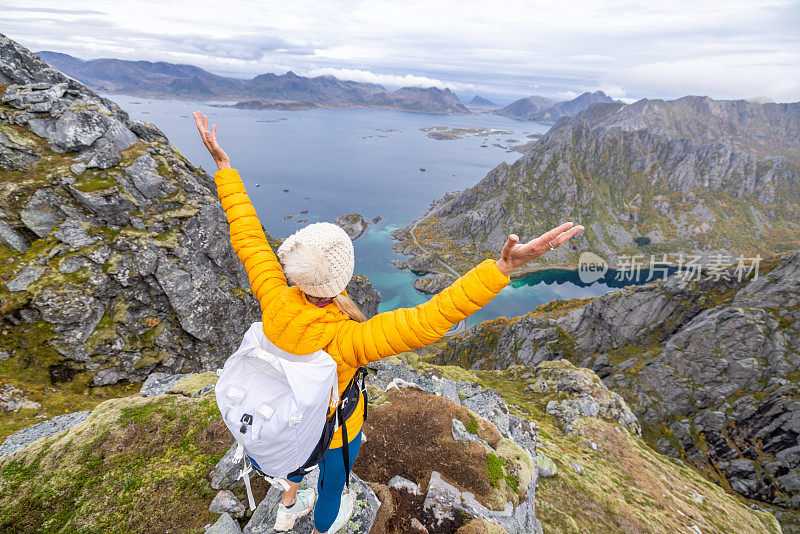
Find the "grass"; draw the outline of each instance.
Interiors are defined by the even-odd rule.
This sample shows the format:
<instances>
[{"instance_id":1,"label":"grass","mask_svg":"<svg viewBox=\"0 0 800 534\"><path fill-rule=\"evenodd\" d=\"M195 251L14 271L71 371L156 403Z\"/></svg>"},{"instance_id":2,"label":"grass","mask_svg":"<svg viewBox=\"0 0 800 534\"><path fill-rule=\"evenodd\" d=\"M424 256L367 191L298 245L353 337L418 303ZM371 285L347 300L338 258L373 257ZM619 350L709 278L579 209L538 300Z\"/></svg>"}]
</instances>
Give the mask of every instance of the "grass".
<instances>
[{"instance_id":1,"label":"grass","mask_svg":"<svg viewBox=\"0 0 800 534\"><path fill-rule=\"evenodd\" d=\"M13 454L0 460L0 530L11 532L198 532L201 526L215 521L217 516L208 511L208 505L216 492L209 487L207 475L229 446L231 438L219 415L212 395L196 400L177 396L112 400L100 405L87 421L65 433L41 440L25 449L25 454Z\"/></svg>"}]
</instances>

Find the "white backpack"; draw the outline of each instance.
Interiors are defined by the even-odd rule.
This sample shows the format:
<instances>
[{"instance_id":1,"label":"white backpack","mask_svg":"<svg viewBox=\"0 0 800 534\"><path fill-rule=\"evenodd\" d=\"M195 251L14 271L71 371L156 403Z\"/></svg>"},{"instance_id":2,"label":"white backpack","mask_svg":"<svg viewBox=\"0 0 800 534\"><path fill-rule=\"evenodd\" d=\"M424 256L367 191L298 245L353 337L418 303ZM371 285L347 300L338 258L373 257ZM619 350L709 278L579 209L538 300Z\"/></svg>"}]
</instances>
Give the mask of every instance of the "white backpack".
<instances>
[{"instance_id":1,"label":"white backpack","mask_svg":"<svg viewBox=\"0 0 800 534\"><path fill-rule=\"evenodd\" d=\"M338 427L338 417L327 418L336 410L339 399L336 362L323 350L304 356L293 355L277 347L264 336L261 322L256 322L248 330L239 348L225 363L215 388L216 400L223 419L238 443L235 461L241 460L245 463L239 478L244 478L251 510L255 508L249 481L249 473L254 468L273 484L279 484L288 489L287 477L313 470L329 446L331 437ZM254 462L245 460L244 453Z\"/></svg>"}]
</instances>

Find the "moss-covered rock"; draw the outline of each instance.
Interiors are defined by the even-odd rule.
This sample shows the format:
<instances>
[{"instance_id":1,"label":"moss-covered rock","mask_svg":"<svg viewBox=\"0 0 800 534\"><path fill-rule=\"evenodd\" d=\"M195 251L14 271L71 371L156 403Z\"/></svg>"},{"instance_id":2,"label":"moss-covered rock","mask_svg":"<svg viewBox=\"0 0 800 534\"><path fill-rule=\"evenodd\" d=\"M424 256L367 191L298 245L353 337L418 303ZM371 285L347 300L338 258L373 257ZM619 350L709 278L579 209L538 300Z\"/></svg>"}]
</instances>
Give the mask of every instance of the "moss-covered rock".
<instances>
[{"instance_id":1,"label":"moss-covered rock","mask_svg":"<svg viewBox=\"0 0 800 534\"><path fill-rule=\"evenodd\" d=\"M210 371L203 373L196 373L188 376L178 381L175 385L170 388L169 393L182 395L190 397L196 396L201 390L207 386L215 385L218 378L216 372Z\"/></svg>"}]
</instances>

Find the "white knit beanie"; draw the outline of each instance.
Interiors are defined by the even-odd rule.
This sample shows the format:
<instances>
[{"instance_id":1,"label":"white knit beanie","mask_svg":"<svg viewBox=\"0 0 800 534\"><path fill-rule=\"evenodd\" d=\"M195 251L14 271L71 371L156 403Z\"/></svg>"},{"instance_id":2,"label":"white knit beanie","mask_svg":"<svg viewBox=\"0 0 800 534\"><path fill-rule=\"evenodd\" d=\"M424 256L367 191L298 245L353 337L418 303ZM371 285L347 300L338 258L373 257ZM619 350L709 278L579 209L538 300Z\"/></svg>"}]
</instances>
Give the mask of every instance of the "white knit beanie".
<instances>
[{"instance_id":1,"label":"white knit beanie","mask_svg":"<svg viewBox=\"0 0 800 534\"><path fill-rule=\"evenodd\" d=\"M286 239L278 249L277 254L281 261L287 280L309 296L331 298L341 293L352 278L354 269L354 250L352 242L347 233L337 225L325 221L309 225L297 231Z\"/></svg>"}]
</instances>

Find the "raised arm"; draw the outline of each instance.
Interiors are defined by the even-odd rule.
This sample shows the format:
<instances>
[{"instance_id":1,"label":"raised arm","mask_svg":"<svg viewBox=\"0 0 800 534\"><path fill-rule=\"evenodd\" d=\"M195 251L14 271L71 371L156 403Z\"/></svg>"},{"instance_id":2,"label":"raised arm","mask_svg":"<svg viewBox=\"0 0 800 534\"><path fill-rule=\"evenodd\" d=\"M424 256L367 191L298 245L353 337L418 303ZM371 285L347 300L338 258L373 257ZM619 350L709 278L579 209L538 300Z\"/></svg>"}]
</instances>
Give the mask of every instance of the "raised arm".
<instances>
[{"instance_id":1,"label":"raised arm","mask_svg":"<svg viewBox=\"0 0 800 534\"><path fill-rule=\"evenodd\" d=\"M517 268L566 242L584 227L566 223L525 244L519 244L517 235L511 234L501 252L501 260L485 260L427 302L412 308L405 308L379 314L365 322L343 321L332 343L332 349L339 353L348 365L358 367L382 358L428 345L442 338L452 326L483 307L507 285L510 280L509 275Z\"/></svg>"},{"instance_id":2,"label":"raised arm","mask_svg":"<svg viewBox=\"0 0 800 534\"><path fill-rule=\"evenodd\" d=\"M208 128L208 119L199 112L195 112L194 117L204 143L219 169L214 178L217 188L217 193L230 226L230 239L234 250L246 269L252 289L262 308L279 294L282 289L288 287L287 282L277 258L269 245L255 210L237 170L231 168L227 155L219 146L216 139L216 127Z\"/></svg>"}]
</instances>

